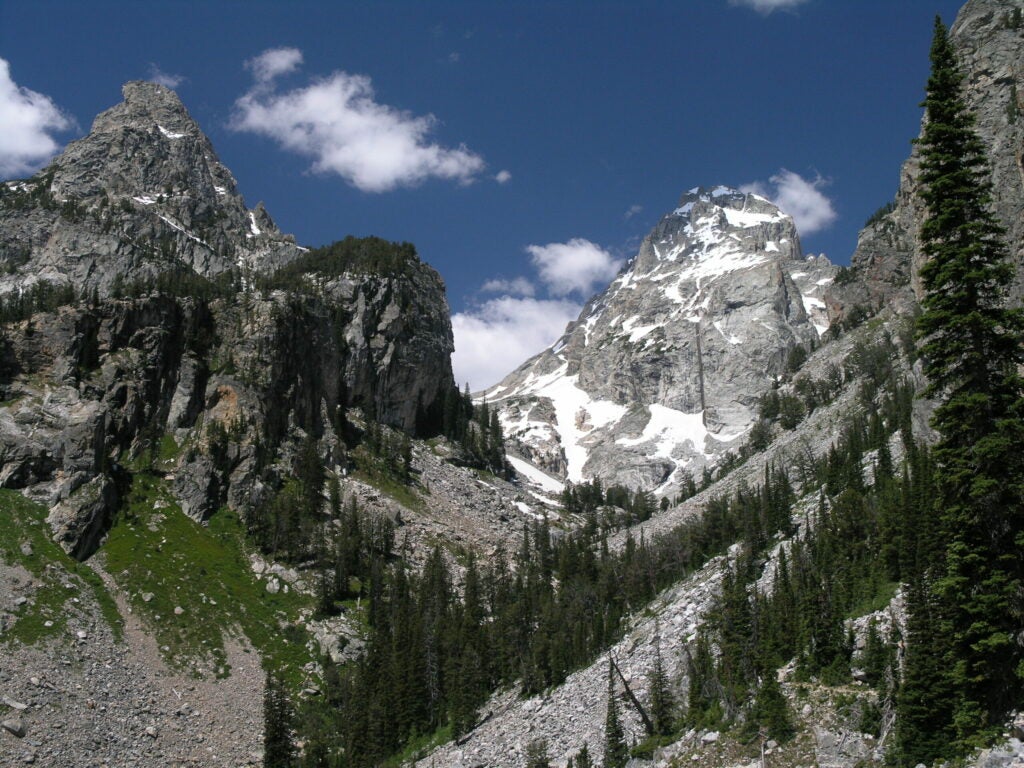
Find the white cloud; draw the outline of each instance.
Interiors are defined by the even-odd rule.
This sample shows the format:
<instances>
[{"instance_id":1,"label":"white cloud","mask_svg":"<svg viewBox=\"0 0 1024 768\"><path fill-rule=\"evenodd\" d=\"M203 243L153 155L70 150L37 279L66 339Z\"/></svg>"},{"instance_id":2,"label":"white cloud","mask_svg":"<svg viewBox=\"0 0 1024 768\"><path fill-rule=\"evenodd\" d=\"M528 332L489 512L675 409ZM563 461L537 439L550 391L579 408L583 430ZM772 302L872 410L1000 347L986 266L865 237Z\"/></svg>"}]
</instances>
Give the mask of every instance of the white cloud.
<instances>
[{"instance_id":1,"label":"white cloud","mask_svg":"<svg viewBox=\"0 0 1024 768\"><path fill-rule=\"evenodd\" d=\"M530 254L542 280L553 295L563 296L575 292L587 297L593 292L595 285L608 282L616 275L624 262L616 258L599 246L583 238L574 238L565 243L553 243L541 246L529 245L526 249Z\"/></svg>"},{"instance_id":2,"label":"white cloud","mask_svg":"<svg viewBox=\"0 0 1024 768\"><path fill-rule=\"evenodd\" d=\"M180 75L172 74L165 72L155 63L150 63L149 78L151 81L164 86L170 89L176 89L184 82L185 78Z\"/></svg>"},{"instance_id":3,"label":"white cloud","mask_svg":"<svg viewBox=\"0 0 1024 768\"><path fill-rule=\"evenodd\" d=\"M575 292L588 299L596 283L607 283L617 273L623 262L595 244L583 238L574 238L565 243L527 246L543 288L552 298L536 298L537 285L524 277L491 279L481 287L481 291L504 294L452 316L452 324L455 341L455 352L452 359L456 380L460 383L468 381L473 391L480 391L495 384L516 367L556 341L562 334L566 325L578 318L582 305L566 296Z\"/></svg>"},{"instance_id":4,"label":"white cloud","mask_svg":"<svg viewBox=\"0 0 1024 768\"><path fill-rule=\"evenodd\" d=\"M553 343L561 336L566 325L578 317L582 306L567 300L548 300L502 296L488 301L476 308L453 315L452 322L455 346L452 362L456 381L461 385L468 381L472 391L480 391L496 383L517 366Z\"/></svg>"},{"instance_id":5,"label":"white cloud","mask_svg":"<svg viewBox=\"0 0 1024 768\"><path fill-rule=\"evenodd\" d=\"M637 215L643 211L643 205L635 204L630 206L628 210L624 213L623 217L626 221Z\"/></svg>"},{"instance_id":6,"label":"white cloud","mask_svg":"<svg viewBox=\"0 0 1024 768\"><path fill-rule=\"evenodd\" d=\"M837 219L837 214L830 200L820 190L827 185L827 181L818 175L812 180L807 180L795 173L783 168L769 179L771 187L761 182L755 182L740 187L743 192L757 194L770 200L784 212L793 217L800 235L807 235L827 228Z\"/></svg>"},{"instance_id":7,"label":"white cloud","mask_svg":"<svg viewBox=\"0 0 1024 768\"><path fill-rule=\"evenodd\" d=\"M275 90L274 77L297 68L303 54L295 48L269 50L247 63L257 79L256 86L236 101L231 127L239 131L248 131L274 139L285 149L313 158L312 170L321 173L336 173L358 189L368 192L384 192L400 187L414 186L430 178L450 179L469 184L485 166L483 159L464 146L452 149L429 142L428 137L437 121L432 115L416 116L377 102L370 77L338 71L305 87L283 92Z\"/></svg>"},{"instance_id":8,"label":"white cloud","mask_svg":"<svg viewBox=\"0 0 1024 768\"><path fill-rule=\"evenodd\" d=\"M771 13L776 10L786 10L795 8L808 0L729 0L730 5L749 7L762 14L766 15Z\"/></svg>"},{"instance_id":9,"label":"white cloud","mask_svg":"<svg viewBox=\"0 0 1024 768\"><path fill-rule=\"evenodd\" d=\"M461 55L458 51L454 51L449 54L448 59L449 63L457 64L461 61Z\"/></svg>"},{"instance_id":10,"label":"white cloud","mask_svg":"<svg viewBox=\"0 0 1024 768\"><path fill-rule=\"evenodd\" d=\"M59 150L59 145L50 134L55 131L66 130L74 125L74 121L64 114L49 97L16 84L11 78L9 63L0 57L0 176L7 178L30 173Z\"/></svg>"},{"instance_id":11,"label":"white cloud","mask_svg":"<svg viewBox=\"0 0 1024 768\"><path fill-rule=\"evenodd\" d=\"M533 296L535 292L535 287L530 281L522 277L517 277L510 280L500 278L489 280L483 284L480 290L484 292L495 293L502 293L520 296Z\"/></svg>"},{"instance_id":12,"label":"white cloud","mask_svg":"<svg viewBox=\"0 0 1024 768\"><path fill-rule=\"evenodd\" d=\"M303 54L299 49L287 47L266 50L256 57L245 62L246 68L252 71L254 78L261 83L268 83L278 76L292 72L303 63Z\"/></svg>"},{"instance_id":13,"label":"white cloud","mask_svg":"<svg viewBox=\"0 0 1024 768\"><path fill-rule=\"evenodd\" d=\"M503 169L496 174L494 178L500 184L504 184L511 180L512 174L507 170Z\"/></svg>"}]
</instances>

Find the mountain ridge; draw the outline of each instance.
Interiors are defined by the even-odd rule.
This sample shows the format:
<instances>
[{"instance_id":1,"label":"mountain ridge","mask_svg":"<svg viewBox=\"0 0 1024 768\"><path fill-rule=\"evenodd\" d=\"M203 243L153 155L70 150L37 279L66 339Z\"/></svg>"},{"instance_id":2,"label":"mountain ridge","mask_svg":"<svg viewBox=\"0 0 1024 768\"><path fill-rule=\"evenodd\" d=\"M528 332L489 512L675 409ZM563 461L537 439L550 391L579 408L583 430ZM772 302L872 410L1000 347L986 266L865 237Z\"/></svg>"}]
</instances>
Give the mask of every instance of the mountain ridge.
<instances>
[{"instance_id":1,"label":"mountain ridge","mask_svg":"<svg viewBox=\"0 0 1024 768\"><path fill-rule=\"evenodd\" d=\"M4 490L0 515L16 533L0 544L0 634L15 663L2 670L0 758L79 766L84 753L118 764L214 760L259 763L261 663L273 668L288 648L286 680L302 712L354 711L391 682L388 667L370 669L363 692L347 687L349 670L389 619L370 618L379 604L408 615L410 581L453 597L443 611L428 600L424 625L437 628L440 616L473 618L466 596L472 565L510 552L519 587L480 600L524 600L508 636L555 624L557 642L537 642L512 680L529 666L565 672L564 682L498 691L468 714L455 741L445 726L410 743L405 756L421 765L521 765L540 744L564 767L583 746L600 753L608 702L619 702L624 732L639 745L636 766L715 768L755 764L757 743L742 715L710 718L654 741L640 711L653 699L652 669L663 661L677 702L691 694L700 654L699 634L722 623L730 601L761 612L788 560L793 573L814 528L837 527L837 540L862 541L871 552L894 542L859 534L885 496L877 479L933 437L913 335L912 248L898 248L840 274L825 258L803 256L793 222L765 199L723 187L693 188L658 224L608 290L591 299L560 340L484 394L491 417L467 423L467 406L452 395L451 333L442 280L403 245L354 241L366 253L304 253L236 194L205 156L194 180L152 190L204 145L169 94L129 83L125 102L97 118L100 133L30 181L5 185L0 201L0 256L10 297L48 263L54 275L61 247L89 294L11 311L0 345L0 484L45 503L25 515ZM843 646L841 686L790 657L736 708L753 717L770 680L797 732L792 741L761 738L762 758L780 766L882 764L888 731L884 688L861 668L875 627L894 649L907 617L898 585L871 583L863 606L848 598L826 638L808 623L798 633ZM320 480L304 526L343 549L363 531L365 541L396 537L376 575L318 548L261 550L249 537L251 520L276 509L275 525L303 503L311 463ZM610 493L585 513L558 505L561 478L657 490L668 507L645 520ZM517 481L460 465L459 445L422 425L451 418L468 442L505 431ZM262 624L261 643L245 621L224 630L224 647L197 647L200 674L230 678L193 684L169 667L189 658L174 643L247 611ZM566 662L574 645L562 599L588 616L623 619L602 656ZM723 504L755 510L748 524L759 542L713 548L701 537L722 520ZM107 159L119 140L167 163L95 187L89 173L135 171L116 158L78 175L75 164ZM959 45L992 31L1005 4L970 0L957 23ZM1024 722L1017 716L1004 749L980 753L971 764L993 768L1020 764ZM619 605L629 583L656 582L658 564L681 579L647 603ZM898 208L866 227L866 238L913 236L914 213ZM437 685L499 652L486 645L432 667ZM133 653L125 655L109 605L86 578L94 567L119 601ZM448 642L425 632L397 650L441 654ZM602 571L609 602L595 605L598 561L651 566ZM642 557L679 530L691 530L661 562ZM888 503L924 495L918 487L891 485ZM581 533L593 537L579 553L551 548ZM306 755L335 736L309 729ZM675 494L700 473L703 487L685 501ZM126 658L149 700L135 703ZM817 619L835 607L831 600L803 605ZM167 272L201 279L177 285L156 280ZM54 553L51 534L84 565ZM393 602L379 573L394 566ZM783 498L786 520L765 522L779 504ZM223 199L223 218L203 219ZM1009 86L1000 82L994 116ZM402 269L375 269L393 257ZM621 671L610 685L609 658ZM118 239L134 226L138 242Z\"/></svg>"}]
</instances>

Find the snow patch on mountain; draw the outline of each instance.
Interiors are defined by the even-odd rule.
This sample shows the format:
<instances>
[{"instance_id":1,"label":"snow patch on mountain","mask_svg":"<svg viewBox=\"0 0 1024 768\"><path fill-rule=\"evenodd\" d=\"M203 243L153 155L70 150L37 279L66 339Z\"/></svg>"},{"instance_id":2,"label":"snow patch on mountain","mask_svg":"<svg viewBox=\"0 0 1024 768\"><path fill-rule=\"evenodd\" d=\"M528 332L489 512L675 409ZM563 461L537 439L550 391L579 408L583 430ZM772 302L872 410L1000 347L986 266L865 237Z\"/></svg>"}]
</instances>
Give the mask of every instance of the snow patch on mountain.
<instances>
[{"instance_id":1,"label":"snow patch on mountain","mask_svg":"<svg viewBox=\"0 0 1024 768\"><path fill-rule=\"evenodd\" d=\"M171 131L167 129L162 126L158 125L159 130L163 136L169 139L178 139L183 138L186 134Z\"/></svg>"},{"instance_id":2,"label":"snow patch on mountain","mask_svg":"<svg viewBox=\"0 0 1024 768\"><path fill-rule=\"evenodd\" d=\"M554 478L536 468L524 460L514 456L506 456L507 459L521 478L525 478L534 485L550 493L560 494L565 489L565 485Z\"/></svg>"},{"instance_id":3,"label":"snow patch on mountain","mask_svg":"<svg viewBox=\"0 0 1024 768\"><path fill-rule=\"evenodd\" d=\"M626 411L626 407L607 400L594 399L584 390L577 387L577 376L567 376L567 364L551 373L533 379L521 390L521 394L547 398L554 405L555 417L554 428L558 435L567 464L567 478L574 483L584 480L583 469L589 455L583 440L596 430L618 421Z\"/></svg>"}]
</instances>

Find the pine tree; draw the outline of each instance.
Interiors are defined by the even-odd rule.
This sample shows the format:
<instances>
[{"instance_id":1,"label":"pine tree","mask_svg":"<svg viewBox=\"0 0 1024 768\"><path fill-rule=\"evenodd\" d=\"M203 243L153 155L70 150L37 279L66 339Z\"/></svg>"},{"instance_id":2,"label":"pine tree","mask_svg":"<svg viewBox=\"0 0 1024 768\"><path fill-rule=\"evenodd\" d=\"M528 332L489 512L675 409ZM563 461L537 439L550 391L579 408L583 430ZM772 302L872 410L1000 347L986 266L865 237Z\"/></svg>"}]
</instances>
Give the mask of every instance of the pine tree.
<instances>
[{"instance_id":1,"label":"pine tree","mask_svg":"<svg viewBox=\"0 0 1024 768\"><path fill-rule=\"evenodd\" d=\"M786 699L780 688L774 671L768 670L765 674L756 695L752 715L752 721L764 726L769 736L780 741L788 740L793 735L794 731Z\"/></svg>"},{"instance_id":2,"label":"pine tree","mask_svg":"<svg viewBox=\"0 0 1024 768\"><path fill-rule=\"evenodd\" d=\"M1022 623L1021 591L1024 580L1024 458L1024 399L1017 367L1024 359L1021 312L1004 307L1005 289L1014 277L1000 228L991 211L991 182L983 145L974 130L974 119L961 97L962 76L945 26L936 18L926 99L926 122L920 144L921 165L920 194L928 210L920 234L926 262L919 272L926 292L918 325L929 395L940 400L932 421L941 436L934 452L944 563L934 586L945 606L943 627L931 627L951 639L947 666L957 698L953 714L958 749L963 752L995 734L1009 710L1024 696L1024 655L1016 637Z\"/></svg>"},{"instance_id":3,"label":"pine tree","mask_svg":"<svg viewBox=\"0 0 1024 768\"><path fill-rule=\"evenodd\" d=\"M604 768L624 768L629 759L629 752L619 715L618 704L615 693L613 664L609 658L607 707L605 729L605 741Z\"/></svg>"},{"instance_id":4,"label":"pine tree","mask_svg":"<svg viewBox=\"0 0 1024 768\"><path fill-rule=\"evenodd\" d=\"M574 764L575 768L594 768L593 762L590 756L587 744L584 744L580 751L576 754Z\"/></svg>"},{"instance_id":5,"label":"pine tree","mask_svg":"<svg viewBox=\"0 0 1024 768\"><path fill-rule=\"evenodd\" d=\"M668 677L664 669L659 642L656 644L654 664L649 677L650 701L650 717L657 735L668 735L673 732L675 724L674 712L675 704L673 695L669 687Z\"/></svg>"},{"instance_id":6,"label":"pine tree","mask_svg":"<svg viewBox=\"0 0 1024 768\"><path fill-rule=\"evenodd\" d=\"M547 741L543 739L538 739L528 743L525 755L526 759L526 768L549 768L548 745Z\"/></svg>"},{"instance_id":7,"label":"pine tree","mask_svg":"<svg viewBox=\"0 0 1024 768\"><path fill-rule=\"evenodd\" d=\"M952 692L950 688L950 677L945 667L945 639L938 628L940 623L939 605L934 592L924 575L918 575L907 585L907 602L906 649L903 666L903 673L896 699L895 763L902 768L910 768L922 763L929 765L945 754L952 740Z\"/></svg>"},{"instance_id":8,"label":"pine tree","mask_svg":"<svg viewBox=\"0 0 1024 768\"><path fill-rule=\"evenodd\" d=\"M268 671L266 675L263 712L264 716L264 765L268 768L292 768L295 764L295 750L292 738L294 714L282 682L277 676Z\"/></svg>"}]
</instances>

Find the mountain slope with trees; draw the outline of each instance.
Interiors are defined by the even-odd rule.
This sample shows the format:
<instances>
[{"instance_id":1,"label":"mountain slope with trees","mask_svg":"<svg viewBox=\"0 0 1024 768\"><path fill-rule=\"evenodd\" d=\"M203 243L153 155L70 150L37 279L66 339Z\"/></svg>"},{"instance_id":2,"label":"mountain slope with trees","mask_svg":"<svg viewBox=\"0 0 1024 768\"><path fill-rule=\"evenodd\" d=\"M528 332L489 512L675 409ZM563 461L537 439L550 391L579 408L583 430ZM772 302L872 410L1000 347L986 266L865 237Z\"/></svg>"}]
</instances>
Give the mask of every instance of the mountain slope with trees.
<instances>
[{"instance_id":1,"label":"mountain slope with trees","mask_svg":"<svg viewBox=\"0 0 1024 768\"><path fill-rule=\"evenodd\" d=\"M143 647L180 700L182 671L214 678L198 686L212 721L211 691L233 691L231 760L262 740L264 764L282 768L395 765L498 766L749 765L910 766L954 760L996 768L1024 756L1019 739L1000 752L975 753L1024 725L1024 482L1021 312L1013 308L1016 240L998 223L1009 193L990 182L991 126L967 108L979 91L961 69L973 32L1016 51L1023 29L1018 1L970 0L952 35L937 21L913 193L918 202L881 211L868 232L920 211L920 253L899 301L836 307L829 329L812 327L819 308L792 270L801 262L789 221L767 202L723 188L697 189L644 246L639 266L667 275L701 266L689 235L699 225L709 242L728 229L744 247L727 253L764 284L737 279L752 318L767 310L785 333L742 394L744 431L698 476L683 477L678 451L664 467L659 503L640 474L582 477L543 489L515 476L506 455L510 413L457 391L446 363L451 343L441 282L406 243L354 238L304 252L273 231L274 256L233 265L223 243L261 237L263 220L243 207L221 167L199 164L193 186L152 195L119 177L98 193L73 160L118 140L167 155L165 120L189 129L173 140L206 147L167 94L131 88L129 109L114 109L50 171L0 195L0 210L16 231L133 230L143 269L92 286L85 296L62 285L32 289L4 305L0 483L47 502L49 509L0 495L0 512L15 534L0 550L0 644L15 673L4 672L0 759L76 766L80 747L111 763L186 759L188 749L219 733L182 706L110 704L135 730L96 743L87 730L103 727L103 681L126 685L95 645ZM586 348L597 325L626 357L659 347L657 326L618 323L596 299L566 339ZM622 412L624 446L660 463L658 408L647 402ZM742 344L737 328L698 315L687 344L698 367ZM861 263L842 274L834 296L861 297L894 276L866 275ZM520 412L546 414L539 379L524 368ZM230 202L208 229L167 232L151 218L199 224L221 196ZM570 414L579 438L621 393ZM56 709L65 712L67 750L45 730ZM600 373L557 360L558 382ZM72 562L47 540L50 529L85 564ZM7 251L12 279L24 279L22 255ZM199 263L197 238L224 260ZM716 409L701 407L700 435L709 431ZM705 381L684 395L703 403ZM41 680L30 665L53 662ZM708 297L729 309L726 290ZM824 282L833 268L814 263ZM776 263L785 238L787 265Z\"/></svg>"}]
</instances>

